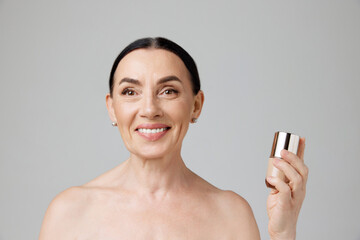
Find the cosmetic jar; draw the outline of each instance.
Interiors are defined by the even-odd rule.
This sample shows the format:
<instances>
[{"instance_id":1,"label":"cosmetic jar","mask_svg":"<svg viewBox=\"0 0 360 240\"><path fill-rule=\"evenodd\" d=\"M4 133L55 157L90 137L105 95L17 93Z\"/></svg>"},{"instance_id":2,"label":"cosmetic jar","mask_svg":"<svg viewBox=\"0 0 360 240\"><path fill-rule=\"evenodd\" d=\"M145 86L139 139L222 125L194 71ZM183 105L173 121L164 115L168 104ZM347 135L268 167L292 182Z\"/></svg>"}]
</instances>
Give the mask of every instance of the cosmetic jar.
<instances>
[{"instance_id":1,"label":"cosmetic jar","mask_svg":"<svg viewBox=\"0 0 360 240\"><path fill-rule=\"evenodd\" d=\"M273 166L273 162L275 158L279 158L282 159L280 153L282 149L285 149L295 154L297 154L299 145L300 137L297 135L291 133L279 131L275 133L272 147L270 156L268 162L268 167L267 171L266 178L270 176L274 177L278 177L286 182L288 182L288 180L282 171ZM268 183L265 178L266 187L273 188L275 187Z\"/></svg>"}]
</instances>

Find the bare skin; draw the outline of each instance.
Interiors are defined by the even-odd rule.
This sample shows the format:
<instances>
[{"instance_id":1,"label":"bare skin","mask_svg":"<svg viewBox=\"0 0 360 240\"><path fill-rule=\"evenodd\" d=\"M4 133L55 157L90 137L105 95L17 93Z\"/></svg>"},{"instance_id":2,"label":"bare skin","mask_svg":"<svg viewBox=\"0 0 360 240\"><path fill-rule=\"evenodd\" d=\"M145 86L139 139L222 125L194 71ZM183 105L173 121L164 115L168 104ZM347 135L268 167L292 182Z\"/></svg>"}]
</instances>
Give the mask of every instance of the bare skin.
<instances>
[{"instance_id":1,"label":"bare skin","mask_svg":"<svg viewBox=\"0 0 360 240\"><path fill-rule=\"evenodd\" d=\"M190 123L200 116L205 96L201 90L194 96L188 71L181 59L169 51L157 49L139 49L129 53L120 62L115 73L114 93L106 95L106 103L110 119L116 123L125 145L130 153L130 158L118 166L82 186L69 188L54 198L46 212L40 234L40 240L74 239L78 240L93 239L222 239L255 240L260 239L258 228L249 204L239 195L231 191L220 190L198 176L186 167L181 156L181 147ZM299 155L282 153L283 160L273 163L291 180L288 184L279 179L266 179L277 189L270 193L268 201L269 233L272 240L295 239L296 231L296 223L305 193L307 170L303 160L304 146L304 139L301 139ZM144 132L157 129L157 133Z\"/></svg>"},{"instance_id":2,"label":"bare skin","mask_svg":"<svg viewBox=\"0 0 360 240\"><path fill-rule=\"evenodd\" d=\"M124 174L131 163L127 161L83 186L70 188L57 196L51 204L46 215L40 239L75 239L79 240L86 239L104 239L108 240L115 239L260 239L256 223L251 210L246 201L235 193L218 189L205 181L186 168L183 176L186 181L179 185L173 187L167 191L157 191L153 193L136 189L129 189L126 183L126 174ZM117 176L123 176L120 180Z\"/></svg>"}]
</instances>

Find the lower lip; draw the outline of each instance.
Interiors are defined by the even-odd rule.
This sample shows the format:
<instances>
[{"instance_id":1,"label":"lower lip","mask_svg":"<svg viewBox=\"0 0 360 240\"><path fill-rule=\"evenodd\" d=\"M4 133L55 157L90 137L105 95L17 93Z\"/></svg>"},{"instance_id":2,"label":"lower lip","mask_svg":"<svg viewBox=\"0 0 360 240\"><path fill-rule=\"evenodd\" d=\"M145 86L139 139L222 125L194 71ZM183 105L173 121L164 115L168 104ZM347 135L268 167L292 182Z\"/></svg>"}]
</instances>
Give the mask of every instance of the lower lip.
<instances>
[{"instance_id":1,"label":"lower lip","mask_svg":"<svg viewBox=\"0 0 360 240\"><path fill-rule=\"evenodd\" d=\"M149 141L156 141L163 137L167 132L170 129L166 129L166 130L161 132L155 133L144 133L137 131L136 132L142 137Z\"/></svg>"}]
</instances>

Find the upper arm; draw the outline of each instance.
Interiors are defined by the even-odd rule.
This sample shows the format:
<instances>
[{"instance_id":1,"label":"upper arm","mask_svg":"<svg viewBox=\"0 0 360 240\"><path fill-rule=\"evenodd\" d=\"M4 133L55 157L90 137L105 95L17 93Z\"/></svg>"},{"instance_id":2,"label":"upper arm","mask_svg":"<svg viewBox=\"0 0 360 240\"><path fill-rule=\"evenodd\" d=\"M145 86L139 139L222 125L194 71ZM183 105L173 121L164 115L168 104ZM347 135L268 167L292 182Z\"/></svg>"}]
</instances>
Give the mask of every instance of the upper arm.
<instances>
[{"instance_id":1,"label":"upper arm","mask_svg":"<svg viewBox=\"0 0 360 240\"><path fill-rule=\"evenodd\" d=\"M77 205L78 200L76 200L79 194L79 187L73 187L64 191L59 194L53 199L49 205L44 217L39 236L39 240L45 240L52 239L50 240L63 239L67 239L66 235L71 232L71 226L73 225L76 215L79 210L78 203Z\"/></svg>"},{"instance_id":2,"label":"upper arm","mask_svg":"<svg viewBox=\"0 0 360 240\"><path fill-rule=\"evenodd\" d=\"M252 210L248 202L243 198L239 195L232 191L226 191L227 198L226 202L228 203L230 214L230 220L234 230L234 234L236 237L236 239L253 240L260 240L260 235L258 227Z\"/></svg>"}]
</instances>

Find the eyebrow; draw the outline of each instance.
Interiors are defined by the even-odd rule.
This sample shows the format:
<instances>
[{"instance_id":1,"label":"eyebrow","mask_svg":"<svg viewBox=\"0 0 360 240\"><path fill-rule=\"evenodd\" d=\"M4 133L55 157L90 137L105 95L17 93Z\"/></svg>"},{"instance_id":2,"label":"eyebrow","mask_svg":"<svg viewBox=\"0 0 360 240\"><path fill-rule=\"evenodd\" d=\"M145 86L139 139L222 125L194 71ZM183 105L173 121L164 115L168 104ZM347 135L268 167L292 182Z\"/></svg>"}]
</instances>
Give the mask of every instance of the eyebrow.
<instances>
[{"instance_id":1,"label":"eyebrow","mask_svg":"<svg viewBox=\"0 0 360 240\"><path fill-rule=\"evenodd\" d=\"M173 75L169 76L167 76L160 79L157 84L161 84L171 81L177 81L181 83L182 82L177 76ZM141 86L142 85L140 81L136 79L126 77L122 79L119 83L119 85L126 82L129 83L130 83Z\"/></svg>"},{"instance_id":2,"label":"eyebrow","mask_svg":"<svg viewBox=\"0 0 360 240\"><path fill-rule=\"evenodd\" d=\"M138 80L126 77L124 78L119 82L119 86L120 85L123 83L128 82L126 83L131 83L137 85L141 85L140 81Z\"/></svg>"},{"instance_id":3,"label":"eyebrow","mask_svg":"<svg viewBox=\"0 0 360 240\"><path fill-rule=\"evenodd\" d=\"M168 76L161 78L158 82L158 84L162 84L170 81L177 81L181 83L182 81L177 77L173 75L169 76Z\"/></svg>"}]
</instances>

